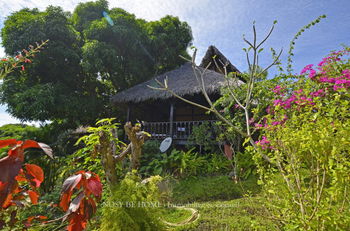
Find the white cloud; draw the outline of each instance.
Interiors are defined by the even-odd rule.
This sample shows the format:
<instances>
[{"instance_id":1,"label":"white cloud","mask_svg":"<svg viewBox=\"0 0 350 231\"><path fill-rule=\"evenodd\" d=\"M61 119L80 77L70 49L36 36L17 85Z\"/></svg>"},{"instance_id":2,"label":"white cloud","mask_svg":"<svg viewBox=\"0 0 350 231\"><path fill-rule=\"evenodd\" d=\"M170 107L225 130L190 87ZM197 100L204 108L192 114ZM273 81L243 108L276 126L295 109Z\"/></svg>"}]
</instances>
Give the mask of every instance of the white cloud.
<instances>
[{"instance_id":1,"label":"white cloud","mask_svg":"<svg viewBox=\"0 0 350 231\"><path fill-rule=\"evenodd\" d=\"M0 126L7 124L13 124L22 123L19 120L9 115L8 113L4 112L0 112Z\"/></svg>"},{"instance_id":2,"label":"white cloud","mask_svg":"<svg viewBox=\"0 0 350 231\"><path fill-rule=\"evenodd\" d=\"M34 126L39 127L40 125L44 125L46 123L32 122L22 122L19 120L13 117L7 113L5 112L0 112L0 126L2 126L8 124L25 124ZM46 124L48 123L47 121Z\"/></svg>"},{"instance_id":3,"label":"white cloud","mask_svg":"<svg viewBox=\"0 0 350 231\"><path fill-rule=\"evenodd\" d=\"M3 47L0 46L0 58L5 56L5 52Z\"/></svg>"}]
</instances>

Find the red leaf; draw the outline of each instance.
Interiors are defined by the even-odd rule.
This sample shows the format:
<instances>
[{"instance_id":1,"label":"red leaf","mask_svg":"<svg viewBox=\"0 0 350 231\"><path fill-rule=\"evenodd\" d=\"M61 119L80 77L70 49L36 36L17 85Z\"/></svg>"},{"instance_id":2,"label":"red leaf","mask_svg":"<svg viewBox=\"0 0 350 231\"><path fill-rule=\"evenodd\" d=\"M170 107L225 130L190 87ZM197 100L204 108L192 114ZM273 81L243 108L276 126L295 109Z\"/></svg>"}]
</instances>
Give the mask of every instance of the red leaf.
<instances>
[{"instance_id":1,"label":"red leaf","mask_svg":"<svg viewBox=\"0 0 350 231\"><path fill-rule=\"evenodd\" d=\"M17 213L16 209L15 211L12 211L11 214L9 224L10 227L14 226L14 224L18 221L16 217Z\"/></svg>"},{"instance_id":2,"label":"red leaf","mask_svg":"<svg viewBox=\"0 0 350 231\"><path fill-rule=\"evenodd\" d=\"M52 149L47 145L43 143L39 143L33 140L26 140L23 145L23 149L32 148L38 148L42 149L45 153L46 154L51 158L53 158Z\"/></svg>"},{"instance_id":3,"label":"red leaf","mask_svg":"<svg viewBox=\"0 0 350 231\"><path fill-rule=\"evenodd\" d=\"M0 160L0 168L1 172L0 177L0 182L6 183L5 187L4 185L1 186L2 190L0 190L0 207L3 207L4 205L5 200L7 199L9 194L13 192L11 191L14 190L15 182L16 184L15 178L18 174L21 168L23 162L20 158L16 158L12 156L7 156L1 159Z\"/></svg>"},{"instance_id":4,"label":"red leaf","mask_svg":"<svg viewBox=\"0 0 350 231\"><path fill-rule=\"evenodd\" d=\"M21 182L27 181L27 180L23 174L20 174L16 176L15 179L16 181Z\"/></svg>"},{"instance_id":5,"label":"red leaf","mask_svg":"<svg viewBox=\"0 0 350 231\"><path fill-rule=\"evenodd\" d=\"M91 177L91 178L87 180L87 188L94 196L99 197L102 195L102 185L98 177Z\"/></svg>"},{"instance_id":6,"label":"red leaf","mask_svg":"<svg viewBox=\"0 0 350 231\"><path fill-rule=\"evenodd\" d=\"M42 143L38 143L40 147L45 153L47 155L51 158L53 159L53 152L51 148L51 147L46 144Z\"/></svg>"},{"instance_id":7,"label":"red leaf","mask_svg":"<svg viewBox=\"0 0 350 231\"><path fill-rule=\"evenodd\" d=\"M61 195L61 199L59 205L64 211L67 211L69 207L69 202L72 195L72 191L67 191L69 192L66 192Z\"/></svg>"},{"instance_id":8,"label":"red leaf","mask_svg":"<svg viewBox=\"0 0 350 231\"><path fill-rule=\"evenodd\" d=\"M4 183L0 181L0 192L4 190L7 184L8 183Z\"/></svg>"},{"instance_id":9,"label":"red leaf","mask_svg":"<svg viewBox=\"0 0 350 231\"><path fill-rule=\"evenodd\" d=\"M80 192L70 204L69 208L67 212L67 216L68 215L77 211L79 208L81 204L81 202L85 195L84 192Z\"/></svg>"},{"instance_id":10,"label":"red leaf","mask_svg":"<svg viewBox=\"0 0 350 231\"><path fill-rule=\"evenodd\" d=\"M62 192L72 191L78 184L82 179L82 174L77 174L79 175L74 175L67 178L64 182L62 188Z\"/></svg>"},{"instance_id":11,"label":"red leaf","mask_svg":"<svg viewBox=\"0 0 350 231\"><path fill-rule=\"evenodd\" d=\"M1 148L11 145L15 145L17 144L17 140L15 139L8 139L6 140L0 140L0 148Z\"/></svg>"},{"instance_id":12,"label":"red leaf","mask_svg":"<svg viewBox=\"0 0 350 231\"><path fill-rule=\"evenodd\" d=\"M39 215L35 217L37 218L35 219L45 220L49 218L46 216Z\"/></svg>"},{"instance_id":13,"label":"red leaf","mask_svg":"<svg viewBox=\"0 0 350 231\"><path fill-rule=\"evenodd\" d=\"M25 207L24 203L23 203L16 198L17 199L13 199L12 202L19 208L24 208ZM21 199L23 199L22 197Z\"/></svg>"},{"instance_id":14,"label":"red leaf","mask_svg":"<svg viewBox=\"0 0 350 231\"><path fill-rule=\"evenodd\" d=\"M232 160L233 154L231 146L227 144L224 145L224 150L226 157L230 160Z\"/></svg>"},{"instance_id":15,"label":"red leaf","mask_svg":"<svg viewBox=\"0 0 350 231\"><path fill-rule=\"evenodd\" d=\"M40 148L39 144L37 144L39 143L33 140L25 140L22 146L24 148L22 149L33 148Z\"/></svg>"},{"instance_id":16,"label":"red leaf","mask_svg":"<svg viewBox=\"0 0 350 231\"><path fill-rule=\"evenodd\" d=\"M12 196L12 194L7 194L7 196L4 200L3 205L2 203L2 208L6 209L7 208L10 206L11 206L12 202L11 204Z\"/></svg>"},{"instance_id":17,"label":"red leaf","mask_svg":"<svg viewBox=\"0 0 350 231\"><path fill-rule=\"evenodd\" d=\"M25 227L26 228L27 228L31 227L31 223L29 221L25 220L24 222L23 220L23 223Z\"/></svg>"},{"instance_id":18,"label":"red leaf","mask_svg":"<svg viewBox=\"0 0 350 231\"><path fill-rule=\"evenodd\" d=\"M87 219L90 219L92 216L96 211L96 206L97 208L95 201L91 198L89 198L83 202L85 202L84 210L84 214Z\"/></svg>"},{"instance_id":19,"label":"red leaf","mask_svg":"<svg viewBox=\"0 0 350 231\"><path fill-rule=\"evenodd\" d=\"M70 221L70 223L67 228L68 231L83 231L86 227L87 222L85 221L81 215L77 214L75 216L74 215Z\"/></svg>"},{"instance_id":20,"label":"red leaf","mask_svg":"<svg viewBox=\"0 0 350 231\"><path fill-rule=\"evenodd\" d=\"M4 229L3 228L6 224L4 220L0 220L0 230Z\"/></svg>"},{"instance_id":21,"label":"red leaf","mask_svg":"<svg viewBox=\"0 0 350 231\"><path fill-rule=\"evenodd\" d=\"M38 202L39 194L37 192L30 190L27 191L29 196L32 203L33 204L35 205L39 203Z\"/></svg>"},{"instance_id":22,"label":"red leaf","mask_svg":"<svg viewBox=\"0 0 350 231\"><path fill-rule=\"evenodd\" d=\"M27 218L28 223L31 223L32 221L35 217L36 216L31 216Z\"/></svg>"},{"instance_id":23,"label":"red leaf","mask_svg":"<svg viewBox=\"0 0 350 231\"><path fill-rule=\"evenodd\" d=\"M34 164L27 164L26 163L25 168L27 172L27 175L30 175L29 180L33 183L35 187L40 187L40 185L44 180L44 173L42 169L38 166Z\"/></svg>"},{"instance_id":24,"label":"red leaf","mask_svg":"<svg viewBox=\"0 0 350 231\"><path fill-rule=\"evenodd\" d=\"M34 219L37 220L44 220L48 218L45 216L37 215L39 216L31 216L26 219L23 223L27 229L28 228L30 227L32 222Z\"/></svg>"}]
</instances>

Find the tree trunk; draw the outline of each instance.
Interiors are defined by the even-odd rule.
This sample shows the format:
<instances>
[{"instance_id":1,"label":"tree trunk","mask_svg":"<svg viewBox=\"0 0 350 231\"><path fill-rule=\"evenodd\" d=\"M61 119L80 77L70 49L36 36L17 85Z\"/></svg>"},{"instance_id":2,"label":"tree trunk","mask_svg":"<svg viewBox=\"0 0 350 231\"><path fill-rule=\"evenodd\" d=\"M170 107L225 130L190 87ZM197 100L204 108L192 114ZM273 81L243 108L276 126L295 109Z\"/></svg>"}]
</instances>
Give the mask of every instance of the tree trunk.
<instances>
[{"instance_id":1,"label":"tree trunk","mask_svg":"<svg viewBox=\"0 0 350 231\"><path fill-rule=\"evenodd\" d=\"M102 166L103 166L106 176L107 182L111 185L115 185L117 182L117 176L115 168L117 160L114 157L116 149L115 144L109 140L108 135L104 132L100 132L99 135L99 143L100 143L97 147L97 151L100 153L101 157Z\"/></svg>"},{"instance_id":2,"label":"tree trunk","mask_svg":"<svg viewBox=\"0 0 350 231\"><path fill-rule=\"evenodd\" d=\"M150 136L148 133L141 131L141 125L139 124L134 125L136 126L132 126L131 122L127 122L124 126L125 131L131 143L130 142L131 150L131 168L134 169L138 169L140 165L140 161L142 150L142 146L147 138Z\"/></svg>"}]
</instances>

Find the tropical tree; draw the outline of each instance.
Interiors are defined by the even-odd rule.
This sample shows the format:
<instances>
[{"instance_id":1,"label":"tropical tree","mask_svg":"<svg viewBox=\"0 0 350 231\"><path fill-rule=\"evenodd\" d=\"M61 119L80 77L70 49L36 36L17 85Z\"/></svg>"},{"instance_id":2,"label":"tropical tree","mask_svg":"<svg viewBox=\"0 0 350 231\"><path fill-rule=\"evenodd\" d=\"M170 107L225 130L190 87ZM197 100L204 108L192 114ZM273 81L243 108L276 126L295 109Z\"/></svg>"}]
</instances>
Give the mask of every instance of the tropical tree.
<instances>
[{"instance_id":1,"label":"tropical tree","mask_svg":"<svg viewBox=\"0 0 350 231\"><path fill-rule=\"evenodd\" d=\"M116 92L153 77L155 73L163 72L180 65L184 62L178 55L187 55L186 50L192 39L192 35L189 25L175 17L167 16L159 21L149 22L137 18L133 15L119 8L108 9L108 3L104 0L94 2L80 3L76 8L73 13L65 12L59 7L50 6L44 11L26 8L12 14L6 19L1 34L6 53L11 56L17 55L26 47L39 41L49 41L44 50L37 55L31 64L27 66L25 71L16 70L8 75L1 86L0 102L8 105L8 112L15 117L25 121L37 120L42 121L50 120L73 127L78 125L94 123L97 118L106 117L114 113L109 105L109 97Z\"/></svg>"}]
</instances>

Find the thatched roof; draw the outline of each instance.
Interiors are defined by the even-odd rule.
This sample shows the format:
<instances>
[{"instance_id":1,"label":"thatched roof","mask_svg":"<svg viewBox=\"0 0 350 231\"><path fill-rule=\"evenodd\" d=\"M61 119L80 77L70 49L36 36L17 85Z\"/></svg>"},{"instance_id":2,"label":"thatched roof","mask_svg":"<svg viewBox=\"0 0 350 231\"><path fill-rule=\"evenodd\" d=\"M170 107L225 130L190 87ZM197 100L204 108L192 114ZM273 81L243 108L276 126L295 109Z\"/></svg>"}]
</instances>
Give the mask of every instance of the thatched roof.
<instances>
[{"instance_id":1,"label":"thatched roof","mask_svg":"<svg viewBox=\"0 0 350 231\"><path fill-rule=\"evenodd\" d=\"M172 90L177 94L181 96L188 95L193 95L201 92L200 88L193 71L192 64L190 63L186 63L179 68L172 71L167 72L161 75L156 77L156 79L163 83L165 78L168 77L168 88ZM156 81L154 79L144 82L121 92L112 97L112 103L124 103L131 102L135 103L142 102L148 100L165 99L170 98L173 96L166 91L157 90L149 88L148 86L159 87ZM223 75L214 71L206 70L204 77L204 81L206 90L208 94L219 92L220 88L227 83ZM199 67L201 70L205 70L203 68Z\"/></svg>"},{"instance_id":2,"label":"thatched roof","mask_svg":"<svg viewBox=\"0 0 350 231\"><path fill-rule=\"evenodd\" d=\"M115 103L129 103L127 102L137 103L149 100L166 99L173 97L169 92L149 88L148 86L160 87L155 80L156 79L163 83L165 78L168 77L168 88L181 96L198 94L202 91L196 79L191 63L186 63L178 68L158 76L154 79L152 79L134 86L128 89L118 93L112 97L112 102ZM216 47L210 46L201 64L198 68L202 71L211 62L213 63L210 66L205 72L204 78L205 88L208 94L212 94L220 91L220 88L225 85L227 81L221 72L216 66L212 60L214 56L218 64L218 66L222 64L227 64L227 72L236 72L240 73L238 69L231 64ZM243 83L243 82L239 80L235 82L239 85Z\"/></svg>"},{"instance_id":3,"label":"thatched roof","mask_svg":"<svg viewBox=\"0 0 350 231\"><path fill-rule=\"evenodd\" d=\"M201 64L199 66L203 68L209 67L208 68L208 69L213 70L222 74L225 74L224 66L226 66L226 69L227 73L233 72L240 73L242 73L221 53L215 46L211 45L212 46L209 46L205 55L202 60ZM242 77L241 79L239 75L238 76L239 79L245 82L243 78Z\"/></svg>"}]
</instances>

